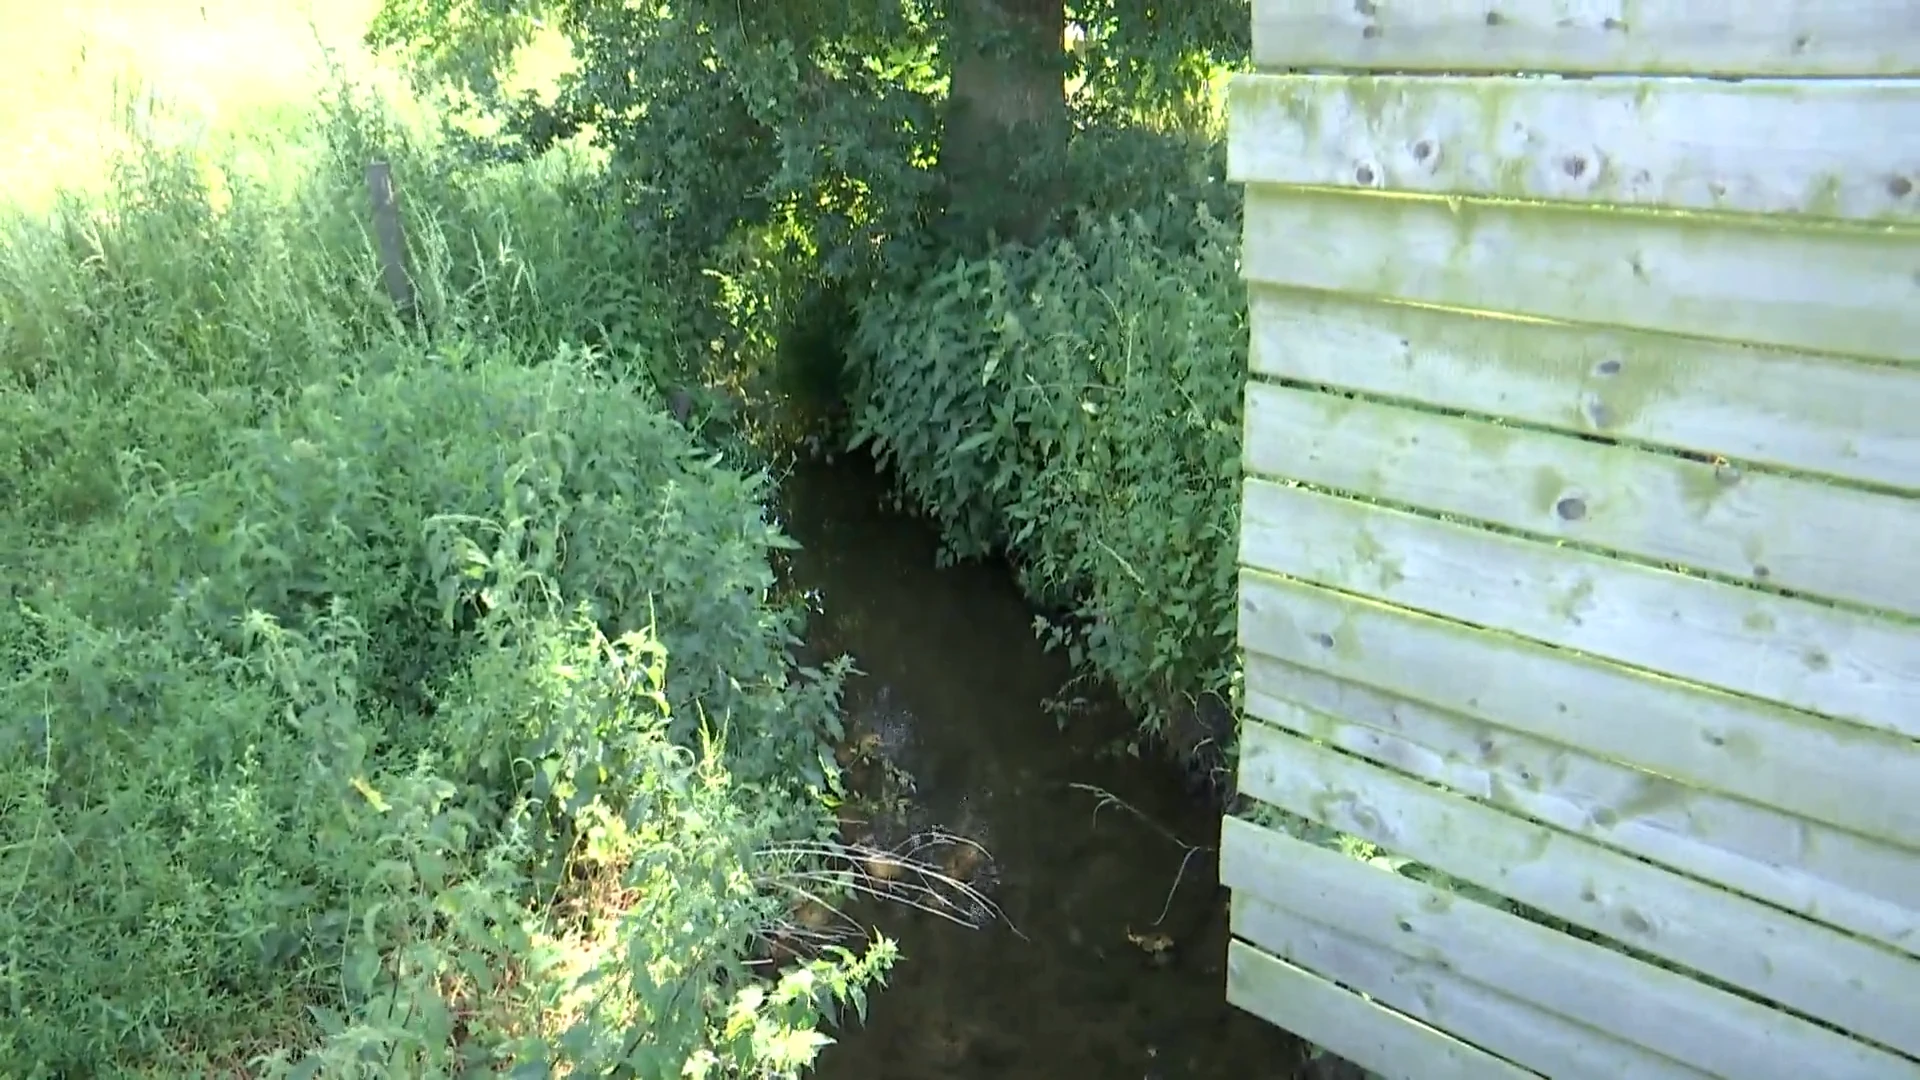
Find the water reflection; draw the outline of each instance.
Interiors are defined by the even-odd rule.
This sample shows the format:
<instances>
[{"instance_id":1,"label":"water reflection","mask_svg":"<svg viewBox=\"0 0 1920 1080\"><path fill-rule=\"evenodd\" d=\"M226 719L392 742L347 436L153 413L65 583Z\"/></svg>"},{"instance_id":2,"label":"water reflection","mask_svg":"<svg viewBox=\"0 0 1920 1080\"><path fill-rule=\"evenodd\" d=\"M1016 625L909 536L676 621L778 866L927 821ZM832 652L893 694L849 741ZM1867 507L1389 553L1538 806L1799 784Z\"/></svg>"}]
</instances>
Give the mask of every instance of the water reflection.
<instances>
[{"instance_id":1,"label":"water reflection","mask_svg":"<svg viewBox=\"0 0 1920 1080\"><path fill-rule=\"evenodd\" d=\"M994 855L986 884L1007 922L974 931L896 906L860 913L900 941L905 959L874 1003L867 1027L845 1031L817 1071L824 1080L1130 1080L1134 1078L1283 1078L1295 1075L1301 1053L1293 1038L1224 1004L1225 898L1215 881L1216 817L1191 801L1170 769L1101 752L1131 723L1117 708L1098 706L1060 730L1042 705L1072 675L1063 659L1044 653L1033 638L1031 613L1001 567L934 568L934 540L925 526L882 510L883 486L866 463L804 467L788 484L789 528L804 545L793 566L798 583L821 592L824 614L814 619L815 648L851 654L865 674L850 685L848 708L871 742L915 779L909 828L938 825L980 840Z\"/></svg>"}]
</instances>

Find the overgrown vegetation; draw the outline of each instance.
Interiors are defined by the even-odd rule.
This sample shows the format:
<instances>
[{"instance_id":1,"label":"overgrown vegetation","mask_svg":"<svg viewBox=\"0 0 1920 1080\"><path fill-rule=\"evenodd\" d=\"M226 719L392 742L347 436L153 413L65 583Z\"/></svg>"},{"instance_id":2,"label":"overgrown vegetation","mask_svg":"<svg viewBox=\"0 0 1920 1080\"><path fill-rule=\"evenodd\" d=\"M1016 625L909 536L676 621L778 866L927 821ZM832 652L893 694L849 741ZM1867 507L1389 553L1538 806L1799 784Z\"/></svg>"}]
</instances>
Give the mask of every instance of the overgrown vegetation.
<instances>
[{"instance_id":1,"label":"overgrown vegetation","mask_svg":"<svg viewBox=\"0 0 1920 1080\"><path fill-rule=\"evenodd\" d=\"M756 962L802 900L833 894L830 833L841 667L801 672L789 658L799 616L775 595L770 555L790 543L769 522L767 477L732 466L671 419L652 377L675 335L654 252L620 209L595 196L601 170L575 151L510 166L470 167L359 96L342 95L243 151L143 142L100 183L0 221L0 779L0 1075L449 1076L511 1068L513 1074L793 1076L812 1059L838 1009L856 1008L892 959L891 946L810 950L778 974ZM401 181L425 326L402 322L378 287L361 169L388 157Z\"/></svg>"},{"instance_id":2,"label":"overgrown vegetation","mask_svg":"<svg viewBox=\"0 0 1920 1080\"><path fill-rule=\"evenodd\" d=\"M1237 277L1238 197L1225 182L1216 92L1221 71L1245 53L1249 13L1241 0L1163 6L1134 0L873 0L852 4L688 2L639 6L592 0L388 0L374 39L411 48L421 75L507 123L494 155L538 150L554 132L582 131L611 154L615 187L691 288L685 303L704 381L804 400L834 425L827 438L867 450L893 471L905 500L943 527L949 557L1010 556L1032 596L1054 614L1037 629L1122 693L1144 722L1213 778L1224 777L1233 688L1233 573L1245 301ZM573 44L577 65L551 103L501 93L493 73L540 24L559 28Z\"/></svg>"},{"instance_id":3,"label":"overgrown vegetation","mask_svg":"<svg viewBox=\"0 0 1920 1080\"><path fill-rule=\"evenodd\" d=\"M23 1075L438 1075L496 1067L523 1074L794 1076L894 958L891 946L806 948L820 900L844 885L831 838L840 667L802 672L789 659L799 617L775 595L764 436L803 433L872 450L962 559L1005 552L1054 618L1039 629L1125 696L1186 751L1217 746L1232 676L1232 568L1244 307L1235 273L1237 200L1224 184L1209 77L1244 44L1245 4L980 4L542 4L393 0L374 24L375 41L414 45L426 82L461 87L461 122L428 134L373 99L340 93L319 111L279 99L253 136L241 102L214 139L192 122L162 138L155 93L134 94L117 169L0 222L0 560L8 569L0 621L0 883L0 1072ZM401 319L380 289L361 170L379 157L398 177L421 320ZM562 31L576 62L556 96L516 95L508 71L545 26ZM1009 118L1008 80L1041 106ZM753 961L769 951L796 961L778 973ZM1071 24L1074 50L1047 45Z\"/></svg>"}]
</instances>

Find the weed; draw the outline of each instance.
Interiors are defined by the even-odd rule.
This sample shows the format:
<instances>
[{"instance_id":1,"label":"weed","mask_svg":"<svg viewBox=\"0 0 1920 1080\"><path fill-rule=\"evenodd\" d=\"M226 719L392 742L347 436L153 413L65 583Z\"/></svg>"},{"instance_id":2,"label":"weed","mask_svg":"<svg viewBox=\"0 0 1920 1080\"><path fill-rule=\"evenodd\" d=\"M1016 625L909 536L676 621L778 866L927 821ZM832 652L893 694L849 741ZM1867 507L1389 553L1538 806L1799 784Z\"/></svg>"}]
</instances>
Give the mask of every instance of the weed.
<instances>
[{"instance_id":1,"label":"weed","mask_svg":"<svg viewBox=\"0 0 1920 1080\"><path fill-rule=\"evenodd\" d=\"M767 522L765 478L723 467L670 418L648 374L673 334L640 236L596 201L574 197L594 165L575 151L501 168L464 168L366 94L342 91L270 165L143 141L101 184L0 218L0 563L8 567L0 641L0 1069L6 1075L448 1076L481 1070L790 1076L812 1059L843 1004L861 1010L892 949L824 950L779 973L753 966L753 945L786 918L784 881L834 895L822 850L838 713L837 668L805 677L787 660L798 617L772 598L771 552L792 544ZM376 155L394 162L424 327L400 321L382 292L365 212L364 162Z\"/></svg>"}]
</instances>

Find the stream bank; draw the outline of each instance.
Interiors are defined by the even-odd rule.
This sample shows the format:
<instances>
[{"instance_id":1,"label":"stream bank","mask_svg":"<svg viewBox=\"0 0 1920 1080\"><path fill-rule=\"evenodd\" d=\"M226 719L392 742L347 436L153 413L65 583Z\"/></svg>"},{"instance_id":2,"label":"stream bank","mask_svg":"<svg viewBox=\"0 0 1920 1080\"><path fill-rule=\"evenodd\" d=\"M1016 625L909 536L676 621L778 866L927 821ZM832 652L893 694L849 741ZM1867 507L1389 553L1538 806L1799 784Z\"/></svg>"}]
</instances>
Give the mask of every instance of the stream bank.
<instances>
[{"instance_id":1,"label":"stream bank","mask_svg":"<svg viewBox=\"0 0 1920 1080\"><path fill-rule=\"evenodd\" d=\"M817 596L810 652L851 655L862 674L850 679L845 706L851 727L911 778L918 822L978 840L992 858L975 880L1003 916L974 929L890 902L849 908L849 914L899 941L903 959L873 1003L867 1023L841 1031L816 1070L821 1080L1059 1080L1291 1077L1300 1071L1306 1048L1291 1036L1225 1003L1226 893L1217 883L1218 814L1193 799L1174 768L1112 752L1134 728L1121 705L1098 694L1062 728L1044 707L1075 675L1064 657L1044 652L1033 631L1033 614L1004 567L987 563L936 569L937 538L928 525L886 509L887 481L858 455L835 464L801 463L785 486L786 528L803 546L792 560L793 584Z\"/></svg>"}]
</instances>

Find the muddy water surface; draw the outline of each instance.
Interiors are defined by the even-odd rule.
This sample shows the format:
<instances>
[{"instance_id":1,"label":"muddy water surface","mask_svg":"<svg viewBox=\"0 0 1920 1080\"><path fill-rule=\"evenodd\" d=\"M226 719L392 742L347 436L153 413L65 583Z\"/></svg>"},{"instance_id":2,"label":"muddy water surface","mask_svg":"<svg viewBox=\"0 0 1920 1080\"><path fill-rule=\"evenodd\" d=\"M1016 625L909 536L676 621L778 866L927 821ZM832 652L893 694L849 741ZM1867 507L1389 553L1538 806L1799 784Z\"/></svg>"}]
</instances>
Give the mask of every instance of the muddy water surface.
<instances>
[{"instance_id":1,"label":"muddy water surface","mask_svg":"<svg viewBox=\"0 0 1920 1080\"><path fill-rule=\"evenodd\" d=\"M803 467L787 485L788 529L805 545L793 563L798 585L820 593L811 638L816 649L851 655L863 673L849 687L848 712L885 754L914 777L916 811L924 820L979 838L994 856L984 885L1006 916L998 925L969 929L894 905L854 911L900 942L903 956L863 1026L843 1031L817 1072L825 1080L1135 1080L1287 1078L1295 1075L1302 1054L1294 1039L1224 1004L1225 894L1216 884L1217 818L1186 795L1169 766L1101 752L1131 727L1124 711L1105 703L1076 714L1063 732L1043 706L1072 676L1063 658L1043 652L1032 631L1033 616L1002 566L935 567L935 538L925 525L882 509L883 484L866 461ZM1107 791L1140 812L1104 808L1089 787ZM1185 844L1207 848L1190 860Z\"/></svg>"}]
</instances>

